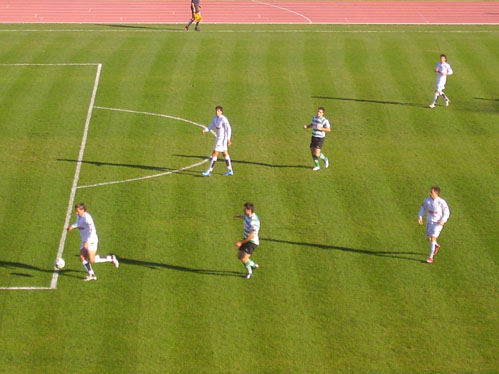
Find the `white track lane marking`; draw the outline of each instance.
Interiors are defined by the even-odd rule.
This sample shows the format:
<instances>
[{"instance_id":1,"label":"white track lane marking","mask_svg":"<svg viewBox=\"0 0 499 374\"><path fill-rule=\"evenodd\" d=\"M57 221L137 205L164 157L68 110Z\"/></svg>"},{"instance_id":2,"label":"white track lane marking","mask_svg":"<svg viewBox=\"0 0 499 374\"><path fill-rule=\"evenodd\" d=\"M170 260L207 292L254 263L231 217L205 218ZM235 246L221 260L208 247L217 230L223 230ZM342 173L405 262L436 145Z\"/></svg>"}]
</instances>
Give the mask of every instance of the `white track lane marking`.
<instances>
[{"instance_id":1,"label":"white track lane marking","mask_svg":"<svg viewBox=\"0 0 499 374\"><path fill-rule=\"evenodd\" d=\"M310 24L314 23L309 18L302 14L284 7L279 6L272 4L267 3L255 0L251 0L252 2L272 7L289 12L294 14L305 19L309 24Z\"/></svg>"},{"instance_id":2,"label":"white track lane marking","mask_svg":"<svg viewBox=\"0 0 499 374\"><path fill-rule=\"evenodd\" d=\"M442 30L209 30L203 29L203 34L212 33L304 33L329 33L334 34L367 33L442 33ZM21 33L61 33L65 32L86 33L167 33L179 33L186 34L183 29L176 30L166 29L142 30L115 30L93 29L68 29L64 30L48 29L33 29L29 30L19 29L12 29L4 30L0 29L0 33L4 32ZM440 26L456 26L457 24L436 24L428 25L427 23L411 24L364 24L359 23L351 25L364 25L389 26L419 26L424 25L425 27ZM446 30L445 33L498 33L498 30ZM470 23L468 24L458 24L463 26L494 26L497 24ZM7 66L14 66L19 64L0 64ZM240 25L261 25L257 24L245 23ZM314 23L314 25L332 25L328 24ZM89 63L90 64L73 64L76 65L97 65ZM279 25L292 25L294 24L283 23ZM24 64L27 65L38 65L36 64ZM59 64L62 65L72 65L70 64ZM39 64L43 66L48 64ZM344 26L339 24L336 26Z\"/></svg>"},{"instance_id":3,"label":"white track lane marking","mask_svg":"<svg viewBox=\"0 0 499 374\"><path fill-rule=\"evenodd\" d=\"M180 172L203 164L209 161L209 158L207 158L202 161L179 169L146 176L115 181L98 183L89 185L80 186L76 187L79 189L96 187L109 185L116 184L125 183L161 177L167 175ZM94 108L104 110L137 114L149 115L152 116L165 118L172 119L184 122L195 125L202 128L207 128L203 125L183 118L162 114L140 111L130 110L126 109L103 107L99 106L95 106ZM210 132L214 135L213 131Z\"/></svg>"}]
</instances>

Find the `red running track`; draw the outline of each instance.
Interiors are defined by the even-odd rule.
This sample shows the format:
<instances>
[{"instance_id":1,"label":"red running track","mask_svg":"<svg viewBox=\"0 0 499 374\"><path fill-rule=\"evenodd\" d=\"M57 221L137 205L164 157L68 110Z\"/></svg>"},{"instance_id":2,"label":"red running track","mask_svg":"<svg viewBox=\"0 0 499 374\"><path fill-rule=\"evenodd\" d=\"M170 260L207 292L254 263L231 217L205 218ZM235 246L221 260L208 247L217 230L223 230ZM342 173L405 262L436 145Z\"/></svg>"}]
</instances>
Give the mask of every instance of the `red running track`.
<instances>
[{"instance_id":1,"label":"red running track","mask_svg":"<svg viewBox=\"0 0 499 374\"><path fill-rule=\"evenodd\" d=\"M201 1L204 23L239 24L499 24L499 2L343 2L309 1L271 1L249 0L245 1ZM189 1L130 1L106 0L102 1L90 0L0 0L0 23L165 23L169 24L184 23L190 18Z\"/></svg>"}]
</instances>

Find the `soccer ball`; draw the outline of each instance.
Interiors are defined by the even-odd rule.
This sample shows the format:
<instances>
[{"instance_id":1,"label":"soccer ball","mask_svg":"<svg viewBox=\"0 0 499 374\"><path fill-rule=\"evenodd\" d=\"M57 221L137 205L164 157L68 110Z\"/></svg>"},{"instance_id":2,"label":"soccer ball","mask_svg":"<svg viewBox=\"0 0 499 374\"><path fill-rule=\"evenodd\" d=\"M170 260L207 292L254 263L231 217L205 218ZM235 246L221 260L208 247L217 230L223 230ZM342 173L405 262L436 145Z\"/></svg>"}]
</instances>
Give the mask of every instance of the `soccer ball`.
<instances>
[{"instance_id":1,"label":"soccer ball","mask_svg":"<svg viewBox=\"0 0 499 374\"><path fill-rule=\"evenodd\" d=\"M65 263L64 259L60 258L59 258L55 260L54 264L56 268L60 270L64 268L65 264Z\"/></svg>"}]
</instances>

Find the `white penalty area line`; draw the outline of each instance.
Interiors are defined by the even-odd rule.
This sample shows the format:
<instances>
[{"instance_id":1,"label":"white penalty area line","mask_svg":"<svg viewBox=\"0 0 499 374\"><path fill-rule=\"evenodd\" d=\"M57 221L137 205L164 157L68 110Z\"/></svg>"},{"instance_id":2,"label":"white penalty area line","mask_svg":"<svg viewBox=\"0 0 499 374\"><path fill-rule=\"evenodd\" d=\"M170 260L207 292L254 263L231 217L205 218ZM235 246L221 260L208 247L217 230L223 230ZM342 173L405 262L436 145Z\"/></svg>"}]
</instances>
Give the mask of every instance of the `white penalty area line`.
<instances>
[{"instance_id":1,"label":"white penalty area line","mask_svg":"<svg viewBox=\"0 0 499 374\"><path fill-rule=\"evenodd\" d=\"M0 290L50 290L53 288L51 287L0 287Z\"/></svg>"},{"instance_id":2,"label":"white penalty area line","mask_svg":"<svg viewBox=\"0 0 499 374\"><path fill-rule=\"evenodd\" d=\"M62 257L65 242L71 214L72 210L81 168L82 161L86 143L89 126L98 86L102 67L102 63L18 63L0 63L0 66L96 66L97 68L93 89L85 123L85 126L79 153L78 160L73 181L64 225L57 254L57 258ZM54 270L51 282L50 287L0 287L0 290L52 290L57 288L57 282L59 274L59 270Z\"/></svg>"},{"instance_id":3,"label":"white penalty area line","mask_svg":"<svg viewBox=\"0 0 499 374\"><path fill-rule=\"evenodd\" d=\"M71 214L73 210L73 206L78 182L85 148L86 146L87 136L96 96L102 68L102 64L98 63L97 69L92 93L90 103L88 108L82 140L79 152L78 159L74 176L67 209L64 226L63 227L59 246L57 255L57 259L61 257L64 250L64 247L67 234L67 228L69 225ZM59 270L54 270L50 287L50 289L56 289L59 274Z\"/></svg>"},{"instance_id":4,"label":"white penalty area line","mask_svg":"<svg viewBox=\"0 0 499 374\"><path fill-rule=\"evenodd\" d=\"M98 63L0 63L0 66L96 66L101 65Z\"/></svg>"},{"instance_id":5,"label":"white penalty area line","mask_svg":"<svg viewBox=\"0 0 499 374\"><path fill-rule=\"evenodd\" d=\"M312 24L313 23L311 19L302 14L284 7L279 6L272 4L267 3L255 0L252 0L252 2L263 5L276 8L288 12L292 13L298 16L303 18L310 24Z\"/></svg>"},{"instance_id":6,"label":"white penalty area line","mask_svg":"<svg viewBox=\"0 0 499 374\"><path fill-rule=\"evenodd\" d=\"M78 186L77 189L89 188L125 183L144 180L161 177L167 175L177 173L203 164L209 161L209 158L204 159L204 160L194 164L181 168L164 172L146 176L115 181L105 182L82 186ZM147 115L152 116L165 118L172 119L184 122L195 125L204 129L207 127L203 125L193 121L178 117L162 114L124 109L116 108L112 108L99 106L95 106L94 108L104 110L137 114ZM210 132L214 135L213 131Z\"/></svg>"}]
</instances>

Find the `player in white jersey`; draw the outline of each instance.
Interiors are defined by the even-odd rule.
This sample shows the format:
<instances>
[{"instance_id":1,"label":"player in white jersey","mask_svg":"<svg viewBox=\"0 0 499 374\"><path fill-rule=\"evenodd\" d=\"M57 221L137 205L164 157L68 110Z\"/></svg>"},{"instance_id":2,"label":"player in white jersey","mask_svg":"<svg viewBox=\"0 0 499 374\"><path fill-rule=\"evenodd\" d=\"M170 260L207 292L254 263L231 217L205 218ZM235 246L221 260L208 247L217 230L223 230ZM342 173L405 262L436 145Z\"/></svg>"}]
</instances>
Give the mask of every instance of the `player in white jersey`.
<instances>
[{"instance_id":1,"label":"player in white jersey","mask_svg":"<svg viewBox=\"0 0 499 374\"><path fill-rule=\"evenodd\" d=\"M433 102L429 106L430 108L434 108L436 104L438 97L441 96L445 99L445 105L448 106L450 102L450 100L443 91L445 88L446 81L448 76L453 74L453 71L451 67L447 62L446 55L442 54L440 56L440 62L436 66L434 70L437 73L436 84Z\"/></svg>"},{"instance_id":2,"label":"player in white jersey","mask_svg":"<svg viewBox=\"0 0 499 374\"><path fill-rule=\"evenodd\" d=\"M251 202L244 203L244 215L236 215L235 218L244 218L244 229L243 240L235 242L235 245L238 250L238 257L246 268L247 272L245 276L246 279L250 279L253 275L253 270L259 267L259 265L252 261L250 258L256 248L259 244L259 238L260 222L259 218L254 211L254 206Z\"/></svg>"},{"instance_id":3,"label":"player in white jersey","mask_svg":"<svg viewBox=\"0 0 499 374\"><path fill-rule=\"evenodd\" d=\"M426 233L428 239L430 243L430 251L429 256L426 262L429 263L433 263L433 258L438 252L440 245L436 242L442 230L450 215L450 211L447 202L443 199L439 197L440 193L440 188L434 185L430 190L430 196L424 200L419 213L418 221L421 226L423 223L423 217L425 213L427 214Z\"/></svg>"},{"instance_id":4,"label":"player in white jersey","mask_svg":"<svg viewBox=\"0 0 499 374\"><path fill-rule=\"evenodd\" d=\"M78 227L81 238L80 255L80 260L88 275L84 280L86 281L97 280L96 276L91 265L92 263L111 262L118 268L119 267L119 263L115 255L109 255L105 257L101 257L96 254L98 245L98 238L96 228L92 217L86 210L85 204L79 202L75 207L77 218L74 224L67 228L68 232Z\"/></svg>"},{"instance_id":5,"label":"player in white jersey","mask_svg":"<svg viewBox=\"0 0 499 374\"><path fill-rule=\"evenodd\" d=\"M231 144L231 137L232 131L231 126L227 118L223 114L223 106L216 106L216 115L209 127L203 129L203 134L212 130L212 129L216 129L216 141L214 149L212 153L212 157L209 169L202 173L205 176L211 176L211 173L217 160L218 154L220 151L224 156L228 170L223 176L229 176L234 174L232 169L230 157L228 153L228 148Z\"/></svg>"},{"instance_id":6,"label":"player in white jersey","mask_svg":"<svg viewBox=\"0 0 499 374\"><path fill-rule=\"evenodd\" d=\"M323 160L325 168L329 168L329 162L327 157L321 152L325 139L326 133L331 131L331 127L329 122L324 116L325 111L323 107L319 107L317 111L317 115L313 117L312 123L308 125L304 125L304 129L313 128L313 130L310 147L311 152L315 165L312 170L315 171L320 170L319 158Z\"/></svg>"}]
</instances>

